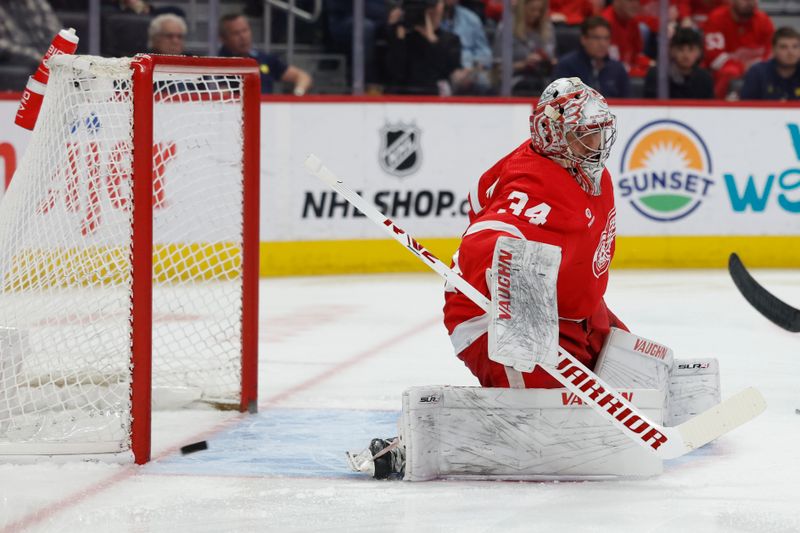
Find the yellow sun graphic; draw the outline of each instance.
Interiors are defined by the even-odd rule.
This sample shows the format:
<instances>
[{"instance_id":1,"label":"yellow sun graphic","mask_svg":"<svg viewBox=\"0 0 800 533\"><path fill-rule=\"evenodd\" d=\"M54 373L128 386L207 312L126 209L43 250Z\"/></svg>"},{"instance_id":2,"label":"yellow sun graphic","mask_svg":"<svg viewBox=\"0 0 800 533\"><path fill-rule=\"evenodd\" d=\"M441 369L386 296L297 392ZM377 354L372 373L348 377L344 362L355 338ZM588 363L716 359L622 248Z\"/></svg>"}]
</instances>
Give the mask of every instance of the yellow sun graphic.
<instances>
[{"instance_id":1,"label":"yellow sun graphic","mask_svg":"<svg viewBox=\"0 0 800 533\"><path fill-rule=\"evenodd\" d=\"M673 159L673 163L679 163L681 166L699 171L703 171L703 164L700 152L696 144L686 135L678 131L667 129L660 129L651 132L644 136L637 144L632 152L629 165L629 171L644 168L650 168L652 163L656 160L665 159Z\"/></svg>"}]
</instances>

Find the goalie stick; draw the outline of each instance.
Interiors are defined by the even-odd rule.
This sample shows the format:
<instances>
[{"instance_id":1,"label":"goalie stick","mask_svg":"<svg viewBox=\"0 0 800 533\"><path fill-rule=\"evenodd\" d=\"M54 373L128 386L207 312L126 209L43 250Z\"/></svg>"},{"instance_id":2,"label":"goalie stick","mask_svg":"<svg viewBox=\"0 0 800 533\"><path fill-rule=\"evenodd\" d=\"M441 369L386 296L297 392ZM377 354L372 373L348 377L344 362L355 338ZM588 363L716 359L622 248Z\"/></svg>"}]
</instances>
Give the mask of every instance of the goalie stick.
<instances>
[{"instance_id":1,"label":"goalie stick","mask_svg":"<svg viewBox=\"0 0 800 533\"><path fill-rule=\"evenodd\" d=\"M745 423L759 415L766 407L764 398L756 388L748 388L676 427L665 427L651 421L640 411L565 350L560 347L556 366L541 365L545 370L588 405L618 428L629 438L662 459L671 459L684 455ZM324 166L319 158L312 154L306 158L305 165L308 170L326 183L366 216L382 227L390 235L468 297L485 311L490 308L489 300L463 278L443 263L391 220L383 215Z\"/></svg>"},{"instance_id":2,"label":"goalie stick","mask_svg":"<svg viewBox=\"0 0 800 533\"><path fill-rule=\"evenodd\" d=\"M751 276L736 253L731 253L728 264L728 268L731 278L741 294L751 305L765 317L783 329L796 333L800 332L800 310L787 304L769 292Z\"/></svg>"}]
</instances>

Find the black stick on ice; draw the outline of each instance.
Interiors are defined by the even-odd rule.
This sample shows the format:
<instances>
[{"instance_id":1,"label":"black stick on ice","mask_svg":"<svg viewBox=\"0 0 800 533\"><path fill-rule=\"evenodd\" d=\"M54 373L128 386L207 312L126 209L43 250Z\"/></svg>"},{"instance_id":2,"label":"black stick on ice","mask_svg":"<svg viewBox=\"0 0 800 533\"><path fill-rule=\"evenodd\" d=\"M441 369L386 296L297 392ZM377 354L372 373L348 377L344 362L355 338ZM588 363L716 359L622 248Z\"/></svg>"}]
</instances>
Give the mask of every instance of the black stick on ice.
<instances>
[{"instance_id":1,"label":"black stick on ice","mask_svg":"<svg viewBox=\"0 0 800 533\"><path fill-rule=\"evenodd\" d=\"M800 332L800 311L779 299L768 291L751 276L736 253L732 253L729 258L728 269L734 283L744 298L758 311L765 317L780 327L794 333Z\"/></svg>"}]
</instances>

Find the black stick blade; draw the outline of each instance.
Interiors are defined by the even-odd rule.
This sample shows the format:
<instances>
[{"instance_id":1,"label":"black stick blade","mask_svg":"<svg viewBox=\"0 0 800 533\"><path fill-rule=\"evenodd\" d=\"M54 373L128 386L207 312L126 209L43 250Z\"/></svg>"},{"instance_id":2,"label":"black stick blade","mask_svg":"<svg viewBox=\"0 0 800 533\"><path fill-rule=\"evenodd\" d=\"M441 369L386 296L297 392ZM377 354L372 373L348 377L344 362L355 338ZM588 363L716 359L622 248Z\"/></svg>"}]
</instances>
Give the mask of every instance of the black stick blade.
<instances>
[{"instance_id":1,"label":"black stick blade","mask_svg":"<svg viewBox=\"0 0 800 533\"><path fill-rule=\"evenodd\" d=\"M749 273L736 253L732 253L729 258L728 268L733 282L746 300L765 317L780 327L791 332L800 332L800 311L777 298L757 282Z\"/></svg>"}]
</instances>

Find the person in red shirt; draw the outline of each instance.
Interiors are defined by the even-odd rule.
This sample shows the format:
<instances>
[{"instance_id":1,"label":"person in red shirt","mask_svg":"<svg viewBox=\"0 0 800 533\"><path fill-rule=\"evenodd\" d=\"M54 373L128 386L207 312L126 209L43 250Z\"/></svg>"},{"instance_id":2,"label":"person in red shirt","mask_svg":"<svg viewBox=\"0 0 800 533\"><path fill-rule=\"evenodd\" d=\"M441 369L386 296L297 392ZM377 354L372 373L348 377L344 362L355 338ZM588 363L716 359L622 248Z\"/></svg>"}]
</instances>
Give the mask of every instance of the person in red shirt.
<instances>
[{"instance_id":1,"label":"person in red shirt","mask_svg":"<svg viewBox=\"0 0 800 533\"><path fill-rule=\"evenodd\" d=\"M724 98L729 95L731 81L742 77L750 66L757 62L768 59L771 54L771 41L774 30L773 23L767 14L757 8L757 0L731 0L731 4L714 10L710 15L705 26L705 62L714 75L716 98Z\"/></svg>"},{"instance_id":2,"label":"person in red shirt","mask_svg":"<svg viewBox=\"0 0 800 533\"><path fill-rule=\"evenodd\" d=\"M600 3L596 0L550 0L551 21L554 23L562 23L568 25L579 25L588 17L598 14L600 10Z\"/></svg>"},{"instance_id":3,"label":"person in red shirt","mask_svg":"<svg viewBox=\"0 0 800 533\"><path fill-rule=\"evenodd\" d=\"M559 344L591 369L612 326L627 329L607 308L603 298L608 280L608 268L614 253L616 230L614 196L611 178L604 165L616 136L615 119L602 96L577 78L559 78L544 90L531 118L531 137L485 172L469 196L469 225L454 256L453 268L488 298L487 269L491 269L494 250L499 237L510 236L561 247L561 260L556 285ZM445 293L444 322L457 355L485 387L510 387L505 366L489 359L487 335L489 316L467 297L449 286ZM561 385L538 365L533 372L521 374L527 388L553 388Z\"/></svg>"},{"instance_id":4,"label":"person in red shirt","mask_svg":"<svg viewBox=\"0 0 800 533\"><path fill-rule=\"evenodd\" d=\"M502 0L481 0L483 4L483 13L485 18L498 22L502 19L503 5Z\"/></svg>"},{"instance_id":5,"label":"person in red shirt","mask_svg":"<svg viewBox=\"0 0 800 533\"><path fill-rule=\"evenodd\" d=\"M668 12L670 27L674 29L676 25L687 27L692 25L690 0L670 0ZM641 0L640 20L646 24L650 31L657 34L659 31L659 18L660 0Z\"/></svg>"},{"instance_id":6,"label":"person in red shirt","mask_svg":"<svg viewBox=\"0 0 800 533\"><path fill-rule=\"evenodd\" d=\"M728 4L728 0L690 0L690 12L692 20L695 26L702 31L711 12L720 7Z\"/></svg>"},{"instance_id":7,"label":"person in red shirt","mask_svg":"<svg viewBox=\"0 0 800 533\"><path fill-rule=\"evenodd\" d=\"M609 52L610 58L623 62L632 77L643 77L651 65L651 61L643 52L643 40L639 26L640 0L615 0L602 12L602 16L608 20L611 25L612 44Z\"/></svg>"}]
</instances>

